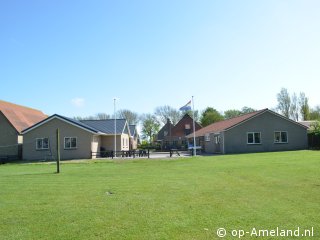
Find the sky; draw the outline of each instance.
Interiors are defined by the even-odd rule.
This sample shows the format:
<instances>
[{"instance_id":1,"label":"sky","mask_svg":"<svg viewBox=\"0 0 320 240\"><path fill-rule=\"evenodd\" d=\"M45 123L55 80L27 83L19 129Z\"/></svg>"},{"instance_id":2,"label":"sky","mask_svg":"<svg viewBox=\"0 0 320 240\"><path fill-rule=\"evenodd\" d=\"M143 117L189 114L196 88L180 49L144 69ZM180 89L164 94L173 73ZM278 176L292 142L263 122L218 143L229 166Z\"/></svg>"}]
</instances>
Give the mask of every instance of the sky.
<instances>
[{"instance_id":1,"label":"sky","mask_svg":"<svg viewBox=\"0 0 320 240\"><path fill-rule=\"evenodd\" d=\"M112 114L114 110L114 98L117 97L116 109L127 109L139 113L152 113L157 106L169 105L177 109L186 104L194 95L194 105L196 110L202 110L209 106L222 112L229 109L240 109L245 106L257 109L275 108L277 104L276 96L283 86L291 93L305 93L312 108L320 103L320 1L316 0L240 0L202 0L198 1L178 0L113 1L109 0L75 1L55 0L0 1L0 99L38 109L49 115L56 113L70 117L95 115L102 112Z\"/></svg>"}]
</instances>

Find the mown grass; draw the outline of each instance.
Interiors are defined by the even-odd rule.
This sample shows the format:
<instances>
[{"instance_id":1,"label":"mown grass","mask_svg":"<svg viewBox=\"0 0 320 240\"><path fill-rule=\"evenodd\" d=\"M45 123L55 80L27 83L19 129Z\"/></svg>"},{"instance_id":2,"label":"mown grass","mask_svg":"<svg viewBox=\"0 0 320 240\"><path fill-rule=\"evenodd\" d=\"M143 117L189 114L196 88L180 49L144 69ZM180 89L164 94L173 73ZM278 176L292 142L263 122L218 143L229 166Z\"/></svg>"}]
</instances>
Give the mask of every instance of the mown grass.
<instances>
[{"instance_id":1,"label":"mown grass","mask_svg":"<svg viewBox=\"0 0 320 240\"><path fill-rule=\"evenodd\" d=\"M235 229L249 231L253 228L262 229L272 229L279 227L283 229L314 228L314 237L306 237L302 239L320 239L320 152L314 151L249 154L188 158L169 160L148 160L88 161L80 163L62 163L60 174L55 174L55 164L10 164L0 165L0 239L151 239L221 239L216 236L216 230L221 227L227 229L227 239L237 239L231 236L231 230ZM247 234L241 239L255 239ZM281 239L275 237L263 239Z\"/></svg>"}]
</instances>

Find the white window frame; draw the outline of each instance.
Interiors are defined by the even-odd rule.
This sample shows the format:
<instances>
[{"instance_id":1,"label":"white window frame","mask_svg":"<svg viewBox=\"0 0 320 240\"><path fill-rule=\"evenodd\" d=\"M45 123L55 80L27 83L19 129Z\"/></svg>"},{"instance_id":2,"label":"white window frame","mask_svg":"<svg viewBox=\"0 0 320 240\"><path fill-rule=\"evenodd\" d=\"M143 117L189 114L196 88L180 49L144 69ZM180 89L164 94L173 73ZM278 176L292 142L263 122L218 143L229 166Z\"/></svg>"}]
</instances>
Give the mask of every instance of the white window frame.
<instances>
[{"instance_id":1,"label":"white window frame","mask_svg":"<svg viewBox=\"0 0 320 240\"><path fill-rule=\"evenodd\" d=\"M77 144L78 140L77 142L77 137L64 137L64 149L67 150L77 149L77 148L78 142ZM72 140L72 139L76 139L76 146L74 147L71 146ZM66 139L70 139L70 147L67 147L66 144Z\"/></svg>"},{"instance_id":2,"label":"white window frame","mask_svg":"<svg viewBox=\"0 0 320 240\"><path fill-rule=\"evenodd\" d=\"M274 131L274 143L277 144L286 144L288 143L288 132L286 131ZM281 133L282 135L282 133L286 133L286 139L287 141L285 142L282 141ZM276 133L279 133L280 134L280 138L279 141L276 141Z\"/></svg>"},{"instance_id":3,"label":"white window frame","mask_svg":"<svg viewBox=\"0 0 320 240\"><path fill-rule=\"evenodd\" d=\"M205 136L205 141L208 142L210 141L210 133L206 133Z\"/></svg>"},{"instance_id":4,"label":"white window frame","mask_svg":"<svg viewBox=\"0 0 320 240\"><path fill-rule=\"evenodd\" d=\"M250 145L257 145L262 144L262 139L261 135L262 136L261 132L247 132L247 144ZM260 138L259 136L260 142L256 143L255 140L255 134L259 134ZM249 134L253 134L253 142L251 143L249 143L248 139L249 141Z\"/></svg>"},{"instance_id":5,"label":"white window frame","mask_svg":"<svg viewBox=\"0 0 320 240\"><path fill-rule=\"evenodd\" d=\"M48 137L44 137L44 138L36 138L36 150L48 150L49 148L49 143L50 145L49 140L49 138ZM48 143L46 148L44 147L42 146L44 146L43 141L44 143L44 139L48 139L47 140ZM40 139L42 143L41 144L41 148L38 148L38 142Z\"/></svg>"},{"instance_id":6,"label":"white window frame","mask_svg":"<svg viewBox=\"0 0 320 240\"><path fill-rule=\"evenodd\" d=\"M220 135L215 135L214 138L215 144L220 144L221 140L221 139Z\"/></svg>"}]
</instances>

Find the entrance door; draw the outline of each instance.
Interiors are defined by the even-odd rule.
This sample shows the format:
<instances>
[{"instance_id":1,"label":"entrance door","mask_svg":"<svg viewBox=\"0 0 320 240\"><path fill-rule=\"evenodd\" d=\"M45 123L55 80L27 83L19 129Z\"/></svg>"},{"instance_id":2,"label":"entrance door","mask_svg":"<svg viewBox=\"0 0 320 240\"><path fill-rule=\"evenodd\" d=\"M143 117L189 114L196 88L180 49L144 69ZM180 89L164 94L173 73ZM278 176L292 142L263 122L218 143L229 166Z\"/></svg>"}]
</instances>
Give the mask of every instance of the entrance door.
<instances>
[{"instance_id":1,"label":"entrance door","mask_svg":"<svg viewBox=\"0 0 320 240\"><path fill-rule=\"evenodd\" d=\"M220 134L216 135L214 135L214 152L216 153L220 153L221 151L221 143L220 145L221 139Z\"/></svg>"}]
</instances>

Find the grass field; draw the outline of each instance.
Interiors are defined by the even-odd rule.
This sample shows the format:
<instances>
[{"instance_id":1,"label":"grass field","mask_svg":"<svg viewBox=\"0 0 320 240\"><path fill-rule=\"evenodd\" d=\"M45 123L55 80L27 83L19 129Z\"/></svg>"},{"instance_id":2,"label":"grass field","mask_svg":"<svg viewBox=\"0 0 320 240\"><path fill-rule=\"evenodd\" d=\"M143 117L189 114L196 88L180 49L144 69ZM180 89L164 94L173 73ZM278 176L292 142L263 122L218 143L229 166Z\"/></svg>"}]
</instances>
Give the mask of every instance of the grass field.
<instances>
[{"instance_id":1,"label":"grass field","mask_svg":"<svg viewBox=\"0 0 320 240\"><path fill-rule=\"evenodd\" d=\"M270 230L278 228L285 229L314 229L314 237L293 238L297 239L320 239L320 151L299 151L297 152L287 152L233 155L157 160L145 160L85 161L81 163L62 163L60 174L55 174L55 164L10 164L0 165L0 239L153 239L239 239L231 236L233 230L251 231L253 228ZM227 231L227 238L218 238L215 231L223 226ZM240 239L260 239L246 234ZM270 237L261 239L293 239L282 237Z\"/></svg>"}]
</instances>

